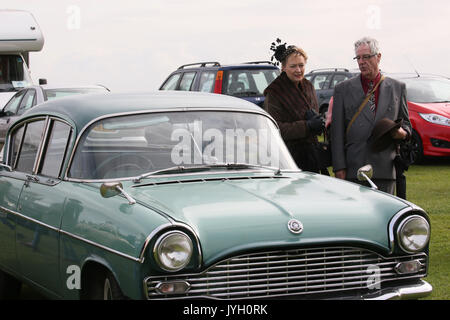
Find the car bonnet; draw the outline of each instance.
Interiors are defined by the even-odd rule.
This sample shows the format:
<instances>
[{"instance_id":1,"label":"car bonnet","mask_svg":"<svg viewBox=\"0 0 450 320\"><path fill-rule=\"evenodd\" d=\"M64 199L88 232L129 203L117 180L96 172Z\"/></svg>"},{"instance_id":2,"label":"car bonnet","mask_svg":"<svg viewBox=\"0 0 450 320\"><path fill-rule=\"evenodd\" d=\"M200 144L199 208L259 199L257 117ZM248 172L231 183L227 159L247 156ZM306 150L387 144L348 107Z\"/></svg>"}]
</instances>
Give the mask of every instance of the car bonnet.
<instances>
[{"instance_id":1,"label":"car bonnet","mask_svg":"<svg viewBox=\"0 0 450 320\"><path fill-rule=\"evenodd\" d=\"M219 179L191 178L187 181L178 180L159 182L155 180L150 184L144 181L141 185L126 189L140 203L162 211L176 221L188 224L196 231L201 243L204 262L208 264L226 256L249 250L270 247L327 244L357 243L389 251L388 225L391 218L399 211L409 205L393 196L348 182L315 174L305 173L296 173L277 177L272 175L227 179ZM297 234L289 231L288 222L292 219L297 219L303 226L303 231Z\"/></svg>"}]
</instances>

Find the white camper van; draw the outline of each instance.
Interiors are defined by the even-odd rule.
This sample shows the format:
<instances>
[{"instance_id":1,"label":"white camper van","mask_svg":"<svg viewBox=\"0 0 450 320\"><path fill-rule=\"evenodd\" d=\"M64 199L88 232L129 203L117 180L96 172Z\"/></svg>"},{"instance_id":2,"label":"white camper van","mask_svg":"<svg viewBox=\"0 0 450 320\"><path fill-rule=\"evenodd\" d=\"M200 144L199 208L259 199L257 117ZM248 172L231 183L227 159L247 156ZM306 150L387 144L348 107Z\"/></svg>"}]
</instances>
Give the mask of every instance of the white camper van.
<instances>
[{"instance_id":1,"label":"white camper van","mask_svg":"<svg viewBox=\"0 0 450 320\"><path fill-rule=\"evenodd\" d=\"M34 17L30 12L19 10L0 10L0 110L16 91L33 83L28 67L28 57L29 52L42 50L44 43L44 39L39 26Z\"/></svg>"}]
</instances>

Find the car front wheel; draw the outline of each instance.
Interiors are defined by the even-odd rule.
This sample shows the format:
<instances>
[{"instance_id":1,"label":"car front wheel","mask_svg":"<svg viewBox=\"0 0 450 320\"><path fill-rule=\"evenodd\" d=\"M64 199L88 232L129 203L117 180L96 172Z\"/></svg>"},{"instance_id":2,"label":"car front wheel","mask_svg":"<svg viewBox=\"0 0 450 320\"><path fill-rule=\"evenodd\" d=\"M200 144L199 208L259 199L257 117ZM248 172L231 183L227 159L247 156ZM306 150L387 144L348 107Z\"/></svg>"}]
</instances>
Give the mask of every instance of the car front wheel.
<instances>
[{"instance_id":1,"label":"car front wheel","mask_svg":"<svg viewBox=\"0 0 450 320\"><path fill-rule=\"evenodd\" d=\"M423 146L422 141L419 134L414 130L413 129L412 138L411 136L412 153L414 162L413 163L417 164L421 162L422 161L424 157L423 152Z\"/></svg>"},{"instance_id":2,"label":"car front wheel","mask_svg":"<svg viewBox=\"0 0 450 320\"><path fill-rule=\"evenodd\" d=\"M107 271L102 274L100 274L94 278L92 283L90 285L89 295L89 299L94 300L124 300L125 298L121 291L120 287L112 273Z\"/></svg>"},{"instance_id":3,"label":"car front wheel","mask_svg":"<svg viewBox=\"0 0 450 320\"><path fill-rule=\"evenodd\" d=\"M2 271L0 271L0 300L18 299L19 298L22 285L22 283L13 277L6 273Z\"/></svg>"}]
</instances>

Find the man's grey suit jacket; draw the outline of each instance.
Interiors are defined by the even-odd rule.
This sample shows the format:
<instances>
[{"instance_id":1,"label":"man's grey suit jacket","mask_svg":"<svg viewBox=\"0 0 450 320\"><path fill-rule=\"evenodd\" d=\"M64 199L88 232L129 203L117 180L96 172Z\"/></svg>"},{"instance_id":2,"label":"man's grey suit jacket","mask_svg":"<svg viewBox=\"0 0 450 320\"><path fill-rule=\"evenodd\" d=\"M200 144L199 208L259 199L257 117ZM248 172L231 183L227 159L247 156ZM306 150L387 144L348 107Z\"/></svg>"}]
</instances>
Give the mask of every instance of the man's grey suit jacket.
<instances>
[{"instance_id":1,"label":"man's grey suit jacket","mask_svg":"<svg viewBox=\"0 0 450 320\"><path fill-rule=\"evenodd\" d=\"M347 126L365 98L360 75L359 75L337 85L334 92L332 113L331 134L333 171L347 169L346 179L356 179L358 168L368 164L373 165L373 179L395 179L394 159L396 154L395 144L393 143L386 149L378 153L371 152L368 141L375 123L379 120L386 117L392 120L403 119L402 127L411 135L411 125L407 105L405 84L391 78L386 77L379 87L379 93L376 113L374 117L367 104L354 122L347 135L346 130Z\"/></svg>"}]
</instances>

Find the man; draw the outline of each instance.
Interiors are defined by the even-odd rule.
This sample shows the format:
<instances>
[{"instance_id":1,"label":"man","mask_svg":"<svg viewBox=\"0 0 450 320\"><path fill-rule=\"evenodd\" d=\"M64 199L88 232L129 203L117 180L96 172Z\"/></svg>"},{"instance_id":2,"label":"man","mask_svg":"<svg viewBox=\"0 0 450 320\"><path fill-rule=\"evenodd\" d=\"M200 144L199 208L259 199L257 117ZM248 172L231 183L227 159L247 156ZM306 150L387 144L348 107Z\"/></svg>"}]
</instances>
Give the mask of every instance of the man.
<instances>
[{"instance_id":1,"label":"man","mask_svg":"<svg viewBox=\"0 0 450 320\"><path fill-rule=\"evenodd\" d=\"M394 165L394 160L396 153L395 141L408 139L411 134L411 126L407 106L405 84L387 77L383 81L379 68L381 56L377 40L369 37L365 37L355 42L355 58L361 71L360 75L339 84L335 86L331 127L331 136L333 168L336 177L365 185L357 180L357 170L367 164L371 164L373 168L373 181L381 191L394 194L396 175ZM392 143L385 149L379 152L373 150L369 141L374 125L384 117L394 121L402 119L402 125L389 133L392 138ZM366 103L362 106L367 94L374 90L375 90Z\"/></svg>"}]
</instances>

